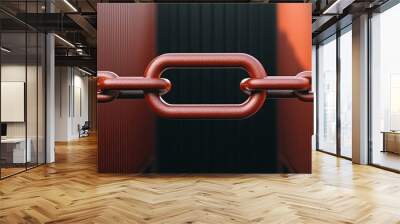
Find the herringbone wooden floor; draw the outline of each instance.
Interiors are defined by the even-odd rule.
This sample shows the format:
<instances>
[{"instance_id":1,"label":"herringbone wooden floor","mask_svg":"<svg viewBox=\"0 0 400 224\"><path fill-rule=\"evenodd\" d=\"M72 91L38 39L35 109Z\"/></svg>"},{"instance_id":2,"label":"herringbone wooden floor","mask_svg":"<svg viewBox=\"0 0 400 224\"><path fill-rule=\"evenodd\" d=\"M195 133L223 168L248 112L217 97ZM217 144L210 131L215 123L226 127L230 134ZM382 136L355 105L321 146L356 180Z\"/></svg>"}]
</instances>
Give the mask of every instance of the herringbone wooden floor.
<instances>
[{"instance_id":1,"label":"herringbone wooden floor","mask_svg":"<svg viewBox=\"0 0 400 224\"><path fill-rule=\"evenodd\" d=\"M400 223L400 175L371 167L354 165L348 161L317 152L313 153L313 175L207 175L145 176L100 174L96 173L96 145L94 138L86 138L80 141L57 145L57 163L40 167L7 179L0 181L0 223L180 223L363 223Z\"/></svg>"}]
</instances>

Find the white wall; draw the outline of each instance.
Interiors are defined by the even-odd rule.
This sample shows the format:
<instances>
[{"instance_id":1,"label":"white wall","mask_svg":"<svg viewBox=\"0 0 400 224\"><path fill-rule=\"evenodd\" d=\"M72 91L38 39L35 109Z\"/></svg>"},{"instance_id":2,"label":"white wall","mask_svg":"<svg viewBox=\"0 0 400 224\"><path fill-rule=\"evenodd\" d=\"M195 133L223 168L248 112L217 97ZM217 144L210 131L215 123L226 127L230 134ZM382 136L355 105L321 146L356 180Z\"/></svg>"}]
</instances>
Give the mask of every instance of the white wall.
<instances>
[{"instance_id":1,"label":"white wall","mask_svg":"<svg viewBox=\"0 0 400 224\"><path fill-rule=\"evenodd\" d=\"M46 132L46 163L50 163L55 161L55 110L55 49L55 39L53 33L46 34L46 75L45 79L46 85L46 109L45 107L46 113L46 128L45 126ZM50 1L46 1L46 7L50 9L50 12L54 10L54 8Z\"/></svg>"},{"instance_id":2,"label":"white wall","mask_svg":"<svg viewBox=\"0 0 400 224\"><path fill-rule=\"evenodd\" d=\"M55 70L55 141L68 141L69 126L68 122L69 118L69 94L68 96L69 90L70 81L69 68L67 67L56 67Z\"/></svg>"},{"instance_id":3,"label":"white wall","mask_svg":"<svg viewBox=\"0 0 400 224\"><path fill-rule=\"evenodd\" d=\"M83 125L85 121L88 121L88 78L81 72L78 69L70 67L56 67L56 76L55 107L55 141L67 141L79 138L78 125Z\"/></svg>"},{"instance_id":4,"label":"white wall","mask_svg":"<svg viewBox=\"0 0 400 224\"><path fill-rule=\"evenodd\" d=\"M25 82L7 82L1 81L1 109L2 107L1 114L1 122L24 122L25 120L24 116L25 108Z\"/></svg>"},{"instance_id":5,"label":"white wall","mask_svg":"<svg viewBox=\"0 0 400 224\"><path fill-rule=\"evenodd\" d=\"M75 137L78 137L79 133L78 132L78 127L77 129L78 124L83 125L85 121L88 121L88 79L86 76L82 76L82 73L76 73L77 70L75 70L74 81L73 85L74 87L73 97L74 101L74 108L72 108L72 115L71 125L72 129L71 131L71 135Z\"/></svg>"}]
</instances>

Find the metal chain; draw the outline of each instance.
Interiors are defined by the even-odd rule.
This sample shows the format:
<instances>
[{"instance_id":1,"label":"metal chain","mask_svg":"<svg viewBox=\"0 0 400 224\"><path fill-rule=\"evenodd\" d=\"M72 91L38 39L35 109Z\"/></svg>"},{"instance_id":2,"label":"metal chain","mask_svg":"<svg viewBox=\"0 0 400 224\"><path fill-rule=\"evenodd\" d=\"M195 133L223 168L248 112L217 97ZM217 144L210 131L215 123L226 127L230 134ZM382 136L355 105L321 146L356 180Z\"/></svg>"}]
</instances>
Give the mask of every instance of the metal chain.
<instances>
[{"instance_id":1,"label":"metal chain","mask_svg":"<svg viewBox=\"0 0 400 224\"><path fill-rule=\"evenodd\" d=\"M163 54L154 59L148 66L143 77L120 77L113 72L103 71L98 71L98 91L97 96L98 102L109 102L118 98L126 98L130 99L145 98L155 112L160 116L168 118L209 119L240 119L248 117L257 112L262 106L266 98L296 98L302 101L309 102L313 102L313 94L311 90L312 77L310 71L302 72L294 76L267 76L263 67L259 61L248 54L236 53L175 53L173 54ZM206 105L202 104L178 105L168 104L161 99L162 95L170 91L171 87L170 81L160 77L164 70L173 67L240 67L246 70L250 77L242 80L239 88L249 96L248 100L241 104L222 104Z\"/></svg>"}]
</instances>

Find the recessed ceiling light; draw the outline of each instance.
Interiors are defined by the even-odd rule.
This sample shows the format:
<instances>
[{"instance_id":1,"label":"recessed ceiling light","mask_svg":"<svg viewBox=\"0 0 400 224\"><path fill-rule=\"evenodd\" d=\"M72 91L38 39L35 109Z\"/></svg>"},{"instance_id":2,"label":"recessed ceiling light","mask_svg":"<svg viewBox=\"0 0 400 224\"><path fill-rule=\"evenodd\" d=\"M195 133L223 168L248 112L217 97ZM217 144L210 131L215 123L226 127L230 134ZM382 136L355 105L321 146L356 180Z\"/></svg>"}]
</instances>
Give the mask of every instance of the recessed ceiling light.
<instances>
[{"instance_id":1,"label":"recessed ceiling light","mask_svg":"<svg viewBox=\"0 0 400 224\"><path fill-rule=\"evenodd\" d=\"M346 8L354 2L356 0L337 0L331 4L328 8L324 10L322 14L324 15L333 14L342 14L344 9Z\"/></svg>"},{"instance_id":2,"label":"recessed ceiling light","mask_svg":"<svg viewBox=\"0 0 400 224\"><path fill-rule=\"evenodd\" d=\"M11 52L12 51L4 47L1 47L1 51L8 53L9 53Z\"/></svg>"},{"instance_id":3,"label":"recessed ceiling light","mask_svg":"<svg viewBox=\"0 0 400 224\"><path fill-rule=\"evenodd\" d=\"M56 34L54 34L54 36L69 46L73 48L75 48L75 44L74 46L73 44L62 37Z\"/></svg>"},{"instance_id":4,"label":"recessed ceiling light","mask_svg":"<svg viewBox=\"0 0 400 224\"><path fill-rule=\"evenodd\" d=\"M78 12L78 10L67 0L63 0L65 4L69 6L74 12Z\"/></svg>"},{"instance_id":5,"label":"recessed ceiling light","mask_svg":"<svg viewBox=\"0 0 400 224\"><path fill-rule=\"evenodd\" d=\"M89 75L90 76L93 74L89 72L79 67L78 66L78 70L79 70L85 74Z\"/></svg>"}]
</instances>

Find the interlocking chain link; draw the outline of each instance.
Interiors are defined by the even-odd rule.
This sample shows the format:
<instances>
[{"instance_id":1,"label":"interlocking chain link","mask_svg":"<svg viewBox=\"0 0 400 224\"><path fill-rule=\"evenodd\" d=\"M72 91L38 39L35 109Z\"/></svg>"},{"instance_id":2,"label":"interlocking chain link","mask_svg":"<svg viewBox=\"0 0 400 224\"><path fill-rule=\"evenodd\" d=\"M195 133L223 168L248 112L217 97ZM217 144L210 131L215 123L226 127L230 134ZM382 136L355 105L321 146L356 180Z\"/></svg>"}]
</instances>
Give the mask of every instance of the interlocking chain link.
<instances>
[{"instance_id":1,"label":"interlocking chain link","mask_svg":"<svg viewBox=\"0 0 400 224\"><path fill-rule=\"evenodd\" d=\"M308 102L313 102L313 94L311 93L311 89L312 75L310 71L305 71L293 76L268 76L262 79L257 79L247 78L243 80L240 85L240 89L246 93L250 94L255 91L266 91L270 93L266 95L278 98L297 98L303 101Z\"/></svg>"},{"instance_id":2,"label":"interlocking chain link","mask_svg":"<svg viewBox=\"0 0 400 224\"><path fill-rule=\"evenodd\" d=\"M239 53L172 53L158 56L147 67L144 77L120 77L113 72L103 71L98 71L98 91L97 96L98 102L108 102L118 98L145 98L151 107L159 116L167 118L192 119L241 119L249 117L258 111L264 103L266 98L297 98L306 102L313 102L313 94L311 91L311 72L308 71L302 72L294 76L267 76L262 64L255 58L247 54ZM239 67L245 69L250 77L241 81L240 89L250 96L244 103L238 104L169 104L162 100L161 96L171 90L171 84L169 80L160 77L163 71L169 68L176 68L179 67Z\"/></svg>"}]
</instances>

